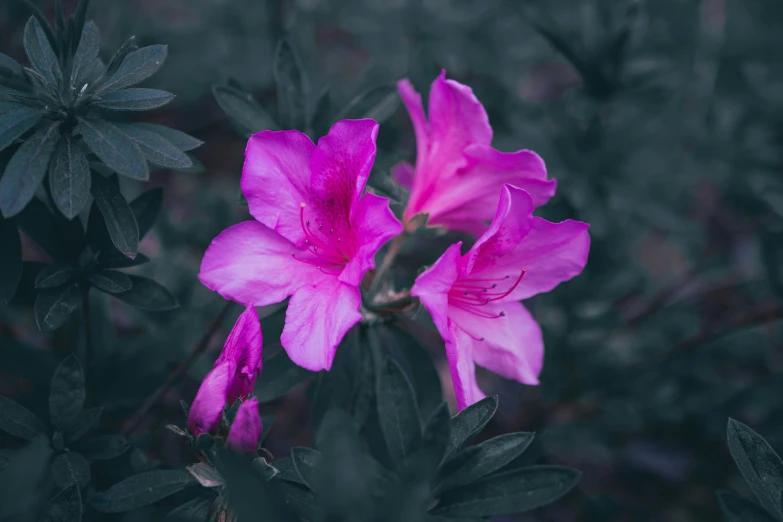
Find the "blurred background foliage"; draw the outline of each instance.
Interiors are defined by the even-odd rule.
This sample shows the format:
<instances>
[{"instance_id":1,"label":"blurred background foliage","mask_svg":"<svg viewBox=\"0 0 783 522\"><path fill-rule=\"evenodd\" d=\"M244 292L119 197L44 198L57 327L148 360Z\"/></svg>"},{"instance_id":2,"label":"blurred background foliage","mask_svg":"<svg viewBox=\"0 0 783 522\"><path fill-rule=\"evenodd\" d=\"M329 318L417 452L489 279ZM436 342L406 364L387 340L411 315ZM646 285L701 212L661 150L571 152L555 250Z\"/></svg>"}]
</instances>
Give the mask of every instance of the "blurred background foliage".
<instances>
[{"instance_id":1,"label":"blurred background foliage","mask_svg":"<svg viewBox=\"0 0 783 522\"><path fill-rule=\"evenodd\" d=\"M250 216L237 199L244 143L216 102L211 88L232 77L266 107L276 106L272 62L277 40L287 35L307 71L308 106L314 106L327 85L334 107L344 107L360 92L408 77L423 94L442 67L450 77L471 86L487 109L499 150L533 149L543 157L560 190L539 214L553 221L572 218L590 222L593 241L588 266L580 277L528 303L545 332L546 358L540 387L526 387L483 372L478 379L485 391L500 395L500 408L482 438L518 430L538 432L525 458L583 470L578 490L552 506L507 520L654 521L716 520L720 517L713 490L726 487L748 493L726 447L726 420L730 415L754 427L776 448L783 448L783 358L780 320L783 316L783 128L782 3L766 0L538 0L509 2L502 0L121 0L93 4L89 16L101 29L104 56L135 34L140 45L169 44L168 63L148 85L178 94L175 102L143 119L185 131L206 143L194 153L206 168L201 175L162 171L144 186L134 182L122 187L129 199L148 187L165 186L165 210L140 247L153 261L131 272L152 276L175 293L182 307L162 314L135 310L93 292L92 323L105 422L117 428L190 352L224 304L196 281L201 255L218 231ZM33 408L45 407L49 376L79 334L78 323L47 336L38 332L30 308L0 307L0 392ZM105 488L134 471L190 463L186 448L162 425L180 420L179 399L191 399L240 310L232 308L204 356L191 368L187 381L167 394L132 439L134 450L93 470L93 480ZM266 445L274 455L310 441L306 385L263 407L277 416ZM408 115L400 107L381 127L375 179L381 187L391 165L416 154ZM0 4L0 45L5 53L23 62L22 34L29 12L18 2ZM266 354L278 351L283 309L262 310ZM419 341L435 356L448 383L440 338L430 329L409 321ZM398 258L413 273L439 251L423 259L413 243ZM24 238L25 260L48 261L36 244ZM35 2L52 18L52 1ZM144 520L152 511L141 511L124 520ZM67 13L77 2L65 1Z\"/></svg>"}]
</instances>

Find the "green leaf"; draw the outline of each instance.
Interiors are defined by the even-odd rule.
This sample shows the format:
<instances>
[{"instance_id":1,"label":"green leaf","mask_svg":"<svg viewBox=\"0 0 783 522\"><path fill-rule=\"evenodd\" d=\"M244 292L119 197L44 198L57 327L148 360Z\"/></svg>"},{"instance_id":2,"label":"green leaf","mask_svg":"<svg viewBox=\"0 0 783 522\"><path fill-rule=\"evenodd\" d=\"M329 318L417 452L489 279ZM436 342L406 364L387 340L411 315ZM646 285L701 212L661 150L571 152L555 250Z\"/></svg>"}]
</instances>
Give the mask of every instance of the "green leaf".
<instances>
[{"instance_id":1,"label":"green leaf","mask_svg":"<svg viewBox=\"0 0 783 522\"><path fill-rule=\"evenodd\" d=\"M22 250L21 241L15 224L9 220L5 220L0 217L0 245L4 245L0 252L0 303L8 303L14 295L21 277L23 265L22 260Z\"/></svg>"},{"instance_id":2,"label":"green leaf","mask_svg":"<svg viewBox=\"0 0 783 522\"><path fill-rule=\"evenodd\" d=\"M294 129L303 129L305 122L305 93L304 76L301 64L294 50L286 40L282 38L277 45L274 58L274 73L277 89L278 114L280 123L283 128Z\"/></svg>"},{"instance_id":3,"label":"green leaf","mask_svg":"<svg viewBox=\"0 0 783 522\"><path fill-rule=\"evenodd\" d=\"M104 68L103 76L110 77L115 73L127 55L132 52L138 50L138 46L136 42L135 36L131 36L126 42L122 44L111 58Z\"/></svg>"},{"instance_id":4,"label":"green leaf","mask_svg":"<svg viewBox=\"0 0 783 522\"><path fill-rule=\"evenodd\" d=\"M424 426L422 438L422 445L427 454L426 458L432 457L432 463L433 467L438 465L441 461L444 455L450 441L450 413L447 403L444 402L432 412Z\"/></svg>"},{"instance_id":5,"label":"green leaf","mask_svg":"<svg viewBox=\"0 0 783 522\"><path fill-rule=\"evenodd\" d=\"M286 481L282 481L277 484L282 493L286 504L292 507L299 515L307 520L319 520L321 512L318 500L315 494L305 486Z\"/></svg>"},{"instance_id":6,"label":"green leaf","mask_svg":"<svg viewBox=\"0 0 783 522\"><path fill-rule=\"evenodd\" d=\"M62 260L65 256L65 248L63 238L57 222L52 214L43 202L35 198L16 216L16 221L20 228L50 255L54 260ZM54 235L52 231L58 231Z\"/></svg>"},{"instance_id":7,"label":"green leaf","mask_svg":"<svg viewBox=\"0 0 783 522\"><path fill-rule=\"evenodd\" d=\"M141 194L130 203L130 207L138 224L140 239L147 234L154 224L163 207L164 191L162 187L156 187Z\"/></svg>"},{"instance_id":8,"label":"green leaf","mask_svg":"<svg viewBox=\"0 0 783 522\"><path fill-rule=\"evenodd\" d=\"M103 436L92 437L84 441L79 444L80 451L88 458L94 460L107 460L115 458L126 452L130 447L130 442L124 437L120 435L101 435Z\"/></svg>"},{"instance_id":9,"label":"green leaf","mask_svg":"<svg viewBox=\"0 0 783 522\"><path fill-rule=\"evenodd\" d=\"M158 283L151 279L133 275L128 275L132 283L132 288L125 292L114 295L119 299L138 308L155 311L162 311L176 309L179 305L177 299L168 290Z\"/></svg>"},{"instance_id":10,"label":"green leaf","mask_svg":"<svg viewBox=\"0 0 783 522\"><path fill-rule=\"evenodd\" d=\"M158 470L139 474L130 477L114 485L106 491L96 494L89 499L90 503L96 510L106 513L120 513L146 506L180 491L194 482L188 472L184 470Z\"/></svg>"},{"instance_id":11,"label":"green leaf","mask_svg":"<svg viewBox=\"0 0 783 522\"><path fill-rule=\"evenodd\" d=\"M157 165L169 168L182 169L192 167L193 163L189 157L161 135L138 126L125 124L118 126L138 147L147 160Z\"/></svg>"},{"instance_id":12,"label":"green leaf","mask_svg":"<svg viewBox=\"0 0 783 522\"><path fill-rule=\"evenodd\" d=\"M91 178L89 164L86 156L80 147L75 144L73 138L69 133L60 138L52 159L49 171L49 183L53 200L58 209L66 218L71 219L78 215L88 202L90 192Z\"/></svg>"},{"instance_id":13,"label":"green leaf","mask_svg":"<svg viewBox=\"0 0 783 522\"><path fill-rule=\"evenodd\" d=\"M82 499L78 484L73 483L54 496L51 501L46 522L81 522L82 518Z\"/></svg>"},{"instance_id":14,"label":"green leaf","mask_svg":"<svg viewBox=\"0 0 783 522\"><path fill-rule=\"evenodd\" d=\"M418 409L416 404L413 390L408 380L397 363L388 357L382 367L378 380L377 407L382 431L391 457L399 466L405 461L419 444L421 440L421 428Z\"/></svg>"},{"instance_id":15,"label":"green leaf","mask_svg":"<svg viewBox=\"0 0 783 522\"><path fill-rule=\"evenodd\" d=\"M380 124L392 116L399 106L400 100L396 86L380 86L363 93L354 98L348 105L341 110L335 118L335 120L369 118L374 120Z\"/></svg>"},{"instance_id":16,"label":"green leaf","mask_svg":"<svg viewBox=\"0 0 783 522\"><path fill-rule=\"evenodd\" d=\"M102 215L112 243L122 254L131 259L135 258L138 251L139 239L139 229L132 211L116 184L96 174L92 184L92 193L96 203Z\"/></svg>"},{"instance_id":17,"label":"green leaf","mask_svg":"<svg viewBox=\"0 0 783 522\"><path fill-rule=\"evenodd\" d=\"M12 58L6 54L0 53L0 69L5 69L11 73L18 73L21 69L21 65Z\"/></svg>"},{"instance_id":18,"label":"green leaf","mask_svg":"<svg viewBox=\"0 0 783 522\"><path fill-rule=\"evenodd\" d=\"M91 476L89 465L86 460L80 453L69 452L60 455L55 458L52 464L52 471L55 482L60 488L65 488L73 484L77 484L79 488L83 488L89 483Z\"/></svg>"},{"instance_id":19,"label":"green leaf","mask_svg":"<svg viewBox=\"0 0 783 522\"><path fill-rule=\"evenodd\" d=\"M169 512L166 519L181 522L204 522L208 518L211 507L214 501L214 497L202 498L201 497L192 499Z\"/></svg>"},{"instance_id":20,"label":"green leaf","mask_svg":"<svg viewBox=\"0 0 783 522\"><path fill-rule=\"evenodd\" d=\"M72 281L77 273L73 266L57 263L45 266L37 275L35 282L35 289L53 288L64 285Z\"/></svg>"},{"instance_id":21,"label":"green leaf","mask_svg":"<svg viewBox=\"0 0 783 522\"><path fill-rule=\"evenodd\" d=\"M99 272L93 273L88 280L98 289L111 294L115 294L125 292L131 289L132 283L128 275L118 271L112 270L104 270Z\"/></svg>"},{"instance_id":22,"label":"green leaf","mask_svg":"<svg viewBox=\"0 0 783 522\"><path fill-rule=\"evenodd\" d=\"M39 21L35 18L30 18L25 28L24 37L24 45L25 51L32 66L46 81L51 86L53 90L61 84L63 77L56 54L51 45Z\"/></svg>"},{"instance_id":23,"label":"green leaf","mask_svg":"<svg viewBox=\"0 0 783 522\"><path fill-rule=\"evenodd\" d=\"M272 118L251 96L231 87L225 86L213 86L213 93L219 105L242 135L249 136L263 130L276 130L277 126Z\"/></svg>"},{"instance_id":24,"label":"green leaf","mask_svg":"<svg viewBox=\"0 0 783 522\"><path fill-rule=\"evenodd\" d=\"M68 441L73 442L79 440L84 435L97 427L103 410L102 406L101 407L91 408L80 413L74 422L70 427L68 435Z\"/></svg>"},{"instance_id":25,"label":"green leaf","mask_svg":"<svg viewBox=\"0 0 783 522\"><path fill-rule=\"evenodd\" d=\"M99 107L111 110L124 111L146 111L164 106L172 101L175 97L173 94L163 90L144 88L130 88L106 94L93 102L93 105Z\"/></svg>"},{"instance_id":26,"label":"green leaf","mask_svg":"<svg viewBox=\"0 0 783 522\"><path fill-rule=\"evenodd\" d=\"M144 47L129 53L124 58L120 65L111 77L98 87L94 94L101 96L139 83L156 73L160 68L164 62L167 56L167 46L163 45L151 45L153 46Z\"/></svg>"},{"instance_id":27,"label":"green leaf","mask_svg":"<svg viewBox=\"0 0 783 522\"><path fill-rule=\"evenodd\" d=\"M206 488L219 487L224 485L223 479L217 470L210 465L203 462L199 462L186 467L187 471L198 481L200 485Z\"/></svg>"},{"instance_id":28,"label":"green leaf","mask_svg":"<svg viewBox=\"0 0 783 522\"><path fill-rule=\"evenodd\" d=\"M59 137L58 123L54 123L36 133L28 139L19 148L8 163L3 176L0 180L0 208L4 217L10 217L20 213L31 200L44 177Z\"/></svg>"},{"instance_id":29,"label":"green leaf","mask_svg":"<svg viewBox=\"0 0 783 522\"><path fill-rule=\"evenodd\" d=\"M295 387L315 374L298 366L292 362L284 350L280 350L268 360L264 361L261 377L257 381L255 389L255 394L260 402L268 402L283 396Z\"/></svg>"},{"instance_id":30,"label":"green leaf","mask_svg":"<svg viewBox=\"0 0 783 522\"><path fill-rule=\"evenodd\" d=\"M773 522L777 520L764 509L754 502L738 495L732 491L726 490L718 490L716 493L722 514L725 522Z\"/></svg>"},{"instance_id":31,"label":"green leaf","mask_svg":"<svg viewBox=\"0 0 783 522\"><path fill-rule=\"evenodd\" d=\"M137 145L123 132L116 125L104 120L79 118L79 129L86 143L102 162L117 173L133 179L145 181L149 179L149 171L144 155Z\"/></svg>"},{"instance_id":32,"label":"green leaf","mask_svg":"<svg viewBox=\"0 0 783 522\"><path fill-rule=\"evenodd\" d=\"M320 93L310 120L310 124L312 135L312 139L315 140L319 137L325 135L328 131L333 120L331 116L333 112L333 106L330 95L328 86L325 86Z\"/></svg>"},{"instance_id":33,"label":"green leaf","mask_svg":"<svg viewBox=\"0 0 783 522\"><path fill-rule=\"evenodd\" d=\"M100 50L100 36L98 27L93 21L89 21L84 26L78 46L72 62L71 85L78 94L85 84L98 58Z\"/></svg>"},{"instance_id":34,"label":"green leaf","mask_svg":"<svg viewBox=\"0 0 783 522\"><path fill-rule=\"evenodd\" d=\"M0 396L0 430L16 437L31 440L40 435L47 435L47 430L41 420L34 414L16 402L3 396Z\"/></svg>"},{"instance_id":35,"label":"green leaf","mask_svg":"<svg viewBox=\"0 0 783 522\"><path fill-rule=\"evenodd\" d=\"M104 268L127 268L141 265L150 262L150 259L146 255L139 253L137 255L134 259L130 259L113 249L111 251L105 252L101 252L96 261Z\"/></svg>"},{"instance_id":36,"label":"green leaf","mask_svg":"<svg viewBox=\"0 0 783 522\"><path fill-rule=\"evenodd\" d=\"M35 108L12 102L0 102L0 151L4 150L18 138L32 128L40 121L43 116L43 112Z\"/></svg>"},{"instance_id":37,"label":"green leaf","mask_svg":"<svg viewBox=\"0 0 783 522\"><path fill-rule=\"evenodd\" d=\"M69 355L59 366L52 378L49 397L50 415L53 425L63 430L67 430L74 426L83 408L86 395L84 372L80 363L74 355Z\"/></svg>"},{"instance_id":38,"label":"green leaf","mask_svg":"<svg viewBox=\"0 0 783 522\"><path fill-rule=\"evenodd\" d=\"M81 298L82 290L76 283L61 287L41 290L37 294L34 307L35 315L37 324L40 330L45 332L54 330L61 326L75 309L79 306Z\"/></svg>"},{"instance_id":39,"label":"green leaf","mask_svg":"<svg viewBox=\"0 0 783 522\"><path fill-rule=\"evenodd\" d=\"M499 469L523 453L535 437L533 433L518 432L503 435L490 439L478 445L465 448L451 457L442 470L443 481L438 490L445 491L471 483Z\"/></svg>"},{"instance_id":40,"label":"green leaf","mask_svg":"<svg viewBox=\"0 0 783 522\"><path fill-rule=\"evenodd\" d=\"M311 448L301 447L296 447L291 450L291 458L293 465L303 484L310 488L312 491L316 491L314 477L315 469L318 465L321 458L320 452Z\"/></svg>"},{"instance_id":41,"label":"green leaf","mask_svg":"<svg viewBox=\"0 0 783 522\"><path fill-rule=\"evenodd\" d=\"M531 510L551 503L568 493L579 482L580 474L577 470L561 466L535 466L489 476L483 480L450 491L441 496L439 503L433 511L434 515L467 517L480 516L488 516L518 513Z\"/></svg>"},{"instance_id":42,"label":"green leaf","mask_svg":"<svg viewBox=\"0 0 783 522\"><path fill-rule=\"evenodd\" d=\"M148 131L153 132L163 137L170 142L177 148L182 151L190 151L197 148L203 144L203 141L197 139L183 132L167 127L159 125L146 123L134 123L133 126L144 129Z\"/></svg>"},{"instance_id":43,"label":"green leaf","mask_svg":"<svg viewBox=\"0 0 783 522\"><path fill-rule=\"evenodd\" d=\"M487 397L476 403L460 411L456 416L452 418L451 427L451 435L450 452L457 449L461 448L463 444L481 431L490 420L497 410L498 404L497 396Z\"/></svg>"},{"instance_id":44,"label":"green leaf","mask_svg":"<svg viewBox=\"0 0 783 522\"><path fill-rule=\"evenodd\" d=\"M728 422L728 443L731 454L746 481L764 508L773 513L779 518L783 518L783 507L780 503L783 499L783 463L780 458L763 437L742 423L730 418Z\"/></svg>"}]
</instances>

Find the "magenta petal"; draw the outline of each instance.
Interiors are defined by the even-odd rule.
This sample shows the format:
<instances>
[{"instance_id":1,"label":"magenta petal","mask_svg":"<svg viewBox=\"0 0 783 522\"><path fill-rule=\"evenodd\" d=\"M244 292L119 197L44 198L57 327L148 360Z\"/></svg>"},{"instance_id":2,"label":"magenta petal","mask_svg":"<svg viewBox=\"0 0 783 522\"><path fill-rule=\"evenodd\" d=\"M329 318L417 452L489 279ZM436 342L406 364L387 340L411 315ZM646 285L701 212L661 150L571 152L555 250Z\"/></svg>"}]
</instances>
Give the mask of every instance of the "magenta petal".
<instances>
[{"instance_id":1,"label":"magenta petal","mask_svg":"<svg viewBox=\"0 0 783 522\"><path fill-rule=\"evenodd\" d=\"M250 453L254 453L257 451L259 442L263 432L263 427L258 407L258 401L256 397L252 397L241 404L232 423L226 443L237 452Z\"/></svg>"},{"instance_id":2,"label":"magenta petal","mask_svg":"<svg viewBox=\"0 0 783 522\"><path fill-rule=\"evenodd\" d=\"M247 200L250 212L257 220L295 244L302 246L305 238L299 220L300 206L309 190L310 176L309 165L315 146L307 136L296 130L286 131L263 131L254 135L249 139L246 150L246 157L241 180L241 188Z\"/></svg>"},{"instance_id":3,"label":"magenta petal","mask_svg":"<svg viewBox=\"0 0 783 522\"><path fill-rule=\"evenodd\" d=\"M478 386L475 375L475 364L473 360L472 352L474 345L474 340L453 323L449 326L452 332L449 340L446 340L446 351L458 410L461 410L483 399L485 395Z\"/></svg>"},{"instance_id":4,"label":"magenta petal","mask_svg":"<svg viewBox=\"0 0 783 522\"><path fill-rule=\"evenodd\" d=\"M294 292L301 285L318 278L321 274L316 267L296 260L291 254L297 249L287 240L272 230L255 221L246 221L233 226L225 230L212 241L202 260L199 278L205 286L227 298L248 306L253 305L258 306L272 304L282 301Z\"/></svg>"},{"instance_id":5,"label":"magenta petal","mask_svg":"<svg viewBox=\"0 0 783 522\"><path fill-rule=\"evenodd\" d=\"M414 168L410 163L402 162L393 167L391 171L392 178L402 187L409 190L412 188L414 177Z\"/></svg>"},{"instance_id":6,"label":"magenta petal","mask_svg":"<svg viewBox=\"0 0 783 522\"><path fill-rule=\"evenodd\" d=\"M247 396L253 391L257 375L261 371L262 359L262 346L263 342L260 324L257 313L254 307L250 306L240 315L226 341L223 349L215 364L215 367L227 360L233 361L237 366L237 372L229 387L227 402L232 405L237 398Z\"/></svg>"},{"instance_id":7,"label":"magenta petal","mask_svg":"<svg viewBox=\"0 0 783 522\"><path fill-rule=\"evenodd\" d=\"M296 291L289 302L285 325L281 338L281 343L292 361L299 366L312 371L329 370L337 347L348 330L360 321L362 317L359 311L361 304L361 296L358 287L340 282L336 277L325 276L317 283L304 286Z\"/></svg>"},{"instance_id":8,"label":"magenta petal","mask_svg":"<svg viewBox=\"0 0 783 522\"><path fill-rule=\"evenodd\" d=\"M428 269L418 276L411 290L411 295L419 298L421 302L429 311L437 328L444 339L449 335L448 325L446 320L448 308L448 293L459 276L460 262L460 253L461 241L450 246L438 260Z\"/></svg>"},{"instance_id":9,"label":"magenta petal","mask_svg":"<svg viewBox=\"0 0 783 522\"><path fill-rule=\"evenodd\" d=\"M236 371L236 364L232 361L227 361L212 369L205 377L190 408L188 419L188 424L191 431L196 437L201 434L214 431L220 424L222 417L222 412L225 407L229 385Z\"/></svg>"},{"instance_id":10,"label":"magenta petal","mask_svg":"<svg viewBox=\"0 0 783 522\"><path fill-rule=\"evenodd\" d=\"M417 145L417 166L427 156L429 145L429 125L424 111L420 94L414 89L409 80L405 79L398 81L398 89L401 99L407 110L414 128Z\"/></svg>"},{"instance_id":11,"label":"magenta petal","mask_svg":"<svg viewBox=\"0 0 783 522\"><path fill-rule=\"evenodd\" d=\"M359 201L351 220L351 226L353 231L355 252L352 258L347 264L339 277L341 281L356 286L360 284L365 271L375 268L375 256L378 251L388 240L402 232L404 226L394 215L389 208L389 200L371 193L366 193Z\"/></svg>"}]
</instances>

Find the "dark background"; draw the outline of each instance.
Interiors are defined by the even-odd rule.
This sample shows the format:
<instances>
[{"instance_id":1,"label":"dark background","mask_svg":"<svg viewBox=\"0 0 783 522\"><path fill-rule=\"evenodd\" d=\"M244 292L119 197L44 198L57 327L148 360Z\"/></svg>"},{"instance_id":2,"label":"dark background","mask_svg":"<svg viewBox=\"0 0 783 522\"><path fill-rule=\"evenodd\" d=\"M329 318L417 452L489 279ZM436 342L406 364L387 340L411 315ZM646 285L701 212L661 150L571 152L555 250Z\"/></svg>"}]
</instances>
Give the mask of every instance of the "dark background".
<instances>
[{"instance_id":1,"label":"dark background","mask_svg":"<svg viewBox=\"0 0 783 522\"><path fill-rule=\"evenodd\" d=\"M577 490L548 508L505 520L655 521L718 520L715 488L748 492L726 448L726 422L729 415L751 425L777 449L783 448L783 354L781 348L783 240L783 74L782 3L771 0L655 0L637 2L585 0L510 1L506 0L123 0L92 3L89 15L101 29L104 60L133 33L141 45L169 44L169 57L162 71L146 84L176 93L175 103L141 118L183 130L206 142L195 152L206 168L200 174L157 171L146 187L132 181L122 186L128 198L151 186L165 186L165 211L140 247L154 262L134 270L154 277L176 293L183 306L171 312L146 314L93 291L96 356L105 369L99 376L107 422L119 425L191 350L224 303L196 281L201 255L221 229L250 216L237 200L244 144L212 96L211 86L232 77L244 84L261 103L274 108L273 52L278 39L287 34L307 70L310 104L328 84L335 106L344 106L359 92L408 77L423 95L442 67L453 78L471 86L488 111L499 150L534 149L545 159L551 177L558 179L558 194L539 214L553 221L572 218L590 222L593 242L588 266L580 277L528 303L545 331L546 359L540 387L527 387L481 372L478 379L486 392L500 394L500 410L482 437L518 430L538 432L533 448L525 454L531 461L566 464L584 471ZM47 335L38 332L30 308L0 307L0 393L45 410L49 376L79 334L78 324ZM134 450L93 470L94 479L105 486L146 467L183 465L192 461L180 439L161 426L182 420L178 399L191 400L240 309L234 307L210 350L133 437ZM310 441L305 385L264 408L278 416L266 446L277 455ZM401 106L381 127L376 177L401 159L414 160L415 144L409 118ZM0 49L23 63L22 34L29 12L12 0L0 4ZM262 312L267 350L277 350L282 314L275 306ZM422 326L419 339L439 358L448 394L450 385L439 337ZM25 260L47 260L33 241L25 241ZM54 2L35 2L51 17ZM145 520L144 512L124 519ZM66 14L77 2L65 1Z\"/></svg>"}]
</instances>

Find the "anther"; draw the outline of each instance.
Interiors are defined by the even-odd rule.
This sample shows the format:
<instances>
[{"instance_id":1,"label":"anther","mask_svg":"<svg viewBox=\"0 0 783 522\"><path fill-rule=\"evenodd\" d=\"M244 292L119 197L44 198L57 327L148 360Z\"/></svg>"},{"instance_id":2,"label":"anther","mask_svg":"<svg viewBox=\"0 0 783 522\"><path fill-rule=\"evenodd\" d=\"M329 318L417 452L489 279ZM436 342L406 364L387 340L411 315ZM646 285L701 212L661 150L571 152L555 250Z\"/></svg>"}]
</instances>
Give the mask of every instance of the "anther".
<instances>
[{"instance_id":1,"label":"anther","mask_svg":"<svg viewBox=\"0 0 783 522\"><path fill-rule=\"evenodd\" d=\"M319 232L321 229L322 231L322 227L323 228L321 224L319 224L318 227Z\"/></svg>"},{"instance_id":2,"label":"anther","mask_svg":"<svg viewBox=\"0 0 783 522\"><path fill-rule=\"evenodd\" d=\"M329 230L329 234L333 234L333 229L330 228Z\"/></svg>"},{"instance_id":3,"label":"anther","mask_svg":"<svg viewBox=\"0 0 783 522\"><path fill-rule=\"evenodd\" d=\"M506 315L504 311L502 311L499 313L500 317L505 317Z\"/></svg>"}]
</instances>

